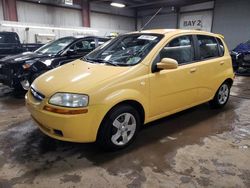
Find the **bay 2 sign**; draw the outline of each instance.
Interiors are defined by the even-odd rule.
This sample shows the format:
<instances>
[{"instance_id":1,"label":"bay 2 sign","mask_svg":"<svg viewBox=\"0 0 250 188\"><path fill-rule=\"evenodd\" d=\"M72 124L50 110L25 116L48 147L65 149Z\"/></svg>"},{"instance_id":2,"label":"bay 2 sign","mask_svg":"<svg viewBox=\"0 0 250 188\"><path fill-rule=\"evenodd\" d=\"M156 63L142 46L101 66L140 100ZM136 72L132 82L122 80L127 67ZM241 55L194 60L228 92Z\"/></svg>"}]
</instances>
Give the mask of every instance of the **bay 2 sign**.
<instances>
[{"instance_id":1,"label":"bay 2 sign","mask_svg":"<svg viewBox=\"0 0 250 188\"><path fill-rule=\"evenodd\" d=\"M179 28L184 29L195 29L207 31L211 31L212 21L212 11L200 11L202 12L197 12L181 13L180 18L179 24Z\"/></svg>"}]
</instances>

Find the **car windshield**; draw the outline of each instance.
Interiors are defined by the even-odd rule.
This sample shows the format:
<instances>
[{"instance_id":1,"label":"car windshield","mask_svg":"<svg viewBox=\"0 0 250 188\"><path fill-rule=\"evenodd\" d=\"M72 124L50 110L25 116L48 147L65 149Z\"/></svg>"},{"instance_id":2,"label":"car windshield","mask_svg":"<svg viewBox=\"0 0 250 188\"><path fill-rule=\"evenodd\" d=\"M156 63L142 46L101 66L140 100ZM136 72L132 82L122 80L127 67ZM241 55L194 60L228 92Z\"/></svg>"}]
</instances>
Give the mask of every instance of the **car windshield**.
<instances>
[{"instance_id":1,"label":"car windshield","mask_svg":"<svg viewBox=\"0 0 250 188\"><path fill-rule=\"evenodd\" d=\"M67 38L62 38L49 43L36 50L35 52L45 54L50 54L54 55L59 53L61 51L67 46L72 43L75 39L72 37L65 37Z\"/></svg>"},{"instance_id":2,"label":"car windshield","mask_svg":"<svg viewBox=\"0 0 250 188\"><path fill-rule=\"evenodd\" d=\"M154 34L145 34L139 33L137 34L133 34L123 35L116 38L106 43L84 57L83 59L90 62L97 63L105 63L110 65L119 66L131 66L139 63L152 49L161 39L164 35Z\"/></svg>"},{"instance_id":3,"label":"car windshield","mask_svg":"<svg viewBox=\"0 0 250 188\"><path fill-rule=\"evenodd\" d=\"M17 35L14 33L1 33L0 36L0 43L3 44L7 43L10 44L8 43L14 44L19 43L19 39Z\"/></svg>"}]
</instances>

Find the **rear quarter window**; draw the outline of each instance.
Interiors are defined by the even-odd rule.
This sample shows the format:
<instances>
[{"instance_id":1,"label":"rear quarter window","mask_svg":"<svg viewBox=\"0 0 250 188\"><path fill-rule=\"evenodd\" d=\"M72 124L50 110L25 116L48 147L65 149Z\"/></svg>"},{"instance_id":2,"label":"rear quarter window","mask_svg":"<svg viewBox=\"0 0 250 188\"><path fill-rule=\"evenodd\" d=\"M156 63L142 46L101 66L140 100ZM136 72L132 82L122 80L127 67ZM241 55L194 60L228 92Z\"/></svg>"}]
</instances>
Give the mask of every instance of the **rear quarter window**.
<instances>
[{"instance_id":1,"label":"rear quarter window","mask_svg":"<svg viewBox=\"0 0 250 188\"><path fill-rule=\"evenodd\" d=\"M219 55L220 57L224 56L225 50L225 48L221 39L219 38L217 38L219 50Z\"/></svg>"}]
</instances>

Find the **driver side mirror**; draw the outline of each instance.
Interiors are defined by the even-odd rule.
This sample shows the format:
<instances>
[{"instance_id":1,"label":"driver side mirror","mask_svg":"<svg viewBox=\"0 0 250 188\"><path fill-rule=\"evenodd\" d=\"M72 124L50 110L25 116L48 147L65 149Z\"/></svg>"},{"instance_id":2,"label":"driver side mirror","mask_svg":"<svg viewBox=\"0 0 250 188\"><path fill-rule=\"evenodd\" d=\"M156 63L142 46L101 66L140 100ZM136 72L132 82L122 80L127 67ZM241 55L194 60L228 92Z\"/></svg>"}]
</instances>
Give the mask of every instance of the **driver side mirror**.
<instances>
[{"instance_id":1,"label":"driver side mirror","mask_svg":"<svg viewBox=\"0 0 250 188\"><path fill-rule=\"evenodd\" d=\"M73 49L68 49L66 53L66 55L70 56L71 55L75 55L77 52Z\"/></svg>"},{"instance_id":2,"label":"driver side mirror","mask_svg":"<svg viewBox=\"0 0 250 188\"><path fill-rule=\"evenodd\" d=\"M178 62L174 59L168 58L164 58L160 61L162 62L157 63L157 69L161 70L176 69L178 68Z\"/></svg>"}]
</instances>

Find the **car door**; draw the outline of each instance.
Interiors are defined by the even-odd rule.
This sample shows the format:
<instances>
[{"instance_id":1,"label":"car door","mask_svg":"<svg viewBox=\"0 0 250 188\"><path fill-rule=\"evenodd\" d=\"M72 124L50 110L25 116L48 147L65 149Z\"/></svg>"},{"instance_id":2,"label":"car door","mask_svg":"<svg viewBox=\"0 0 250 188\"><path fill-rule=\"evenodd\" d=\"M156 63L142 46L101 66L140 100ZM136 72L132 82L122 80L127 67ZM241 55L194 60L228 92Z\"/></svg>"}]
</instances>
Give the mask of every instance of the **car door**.
<instances>
[{"instance_id":1,"label":"car door","mask_svg":"<svg viewBox=\"0 0 250 188\"><path fill-rule=\"evenodd\" d=\"M225 72L224 74L226 63L224 57L223 59L224 51L224 47L222 43L218 43L218 42L216 38L212 36L202 35L197 35L197 47L200 58L200 61L197 67L199 70L199 72L197 72L199 79L197 80L198 84L198 100L201 102L205 102L213 98L218 86L223 82L225 78L224 79Z\"/></svg>"},{"instance_id":2,"label":"car door","mask_svg":"<svg viewBox=\"0 0 250 188\"><path fill-rule=\"evenodd\" d=\"M183 36L179 36L173 39L162 48L159 53L156 57L152 64L152 72L149 77L150 81L150 114L151 118L167 115L194 105L196 103L197 93L197 80L196 71L198 71L196 68L196 58L193 37L192 35L185 35ZM178 69L165 70L157 71L156 64L161 61L162 58L170 58L175 59L178 63Z\"/></svg>"}]
</instances>

